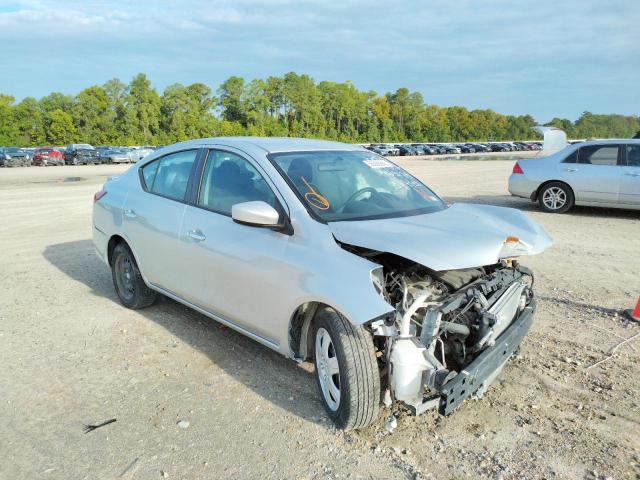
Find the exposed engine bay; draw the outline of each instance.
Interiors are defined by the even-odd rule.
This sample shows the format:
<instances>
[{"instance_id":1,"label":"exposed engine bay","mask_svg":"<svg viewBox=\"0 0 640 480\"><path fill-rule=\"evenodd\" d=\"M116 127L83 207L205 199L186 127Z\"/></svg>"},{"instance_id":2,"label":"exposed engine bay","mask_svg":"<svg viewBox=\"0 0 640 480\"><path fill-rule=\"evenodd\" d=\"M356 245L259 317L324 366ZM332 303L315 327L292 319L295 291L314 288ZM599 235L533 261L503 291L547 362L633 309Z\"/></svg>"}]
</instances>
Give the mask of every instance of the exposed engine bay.
<instances>
[{"instance_id":1,"label":"exposed engine bay","mask_svg":"<svg viewBox=\"0 0 640 480\"><path fill-rule=\"evenodd\" d=\"M381 370L387 373L388 385L385 402L390 402L389 396L403 403L417 415L430 408L439 408L441 413L448 414L461 401L473 393L480 395L497 375L508 358L519 345L530 324L516 335L505 333L515 321L526 309L533 310L533 276L530 270L521 266L514 260L477 268L437 272L394 255L367 252L366 257L383 266L373 272L373 282L380 295L395 308L395 313L373 323L372 329L380 352ZM469 385L457 389L455 401L453 385ZM495 345L506 341L509 345ZM489 354L489 350L503 350Z\"/></svg>"}]
</instances>

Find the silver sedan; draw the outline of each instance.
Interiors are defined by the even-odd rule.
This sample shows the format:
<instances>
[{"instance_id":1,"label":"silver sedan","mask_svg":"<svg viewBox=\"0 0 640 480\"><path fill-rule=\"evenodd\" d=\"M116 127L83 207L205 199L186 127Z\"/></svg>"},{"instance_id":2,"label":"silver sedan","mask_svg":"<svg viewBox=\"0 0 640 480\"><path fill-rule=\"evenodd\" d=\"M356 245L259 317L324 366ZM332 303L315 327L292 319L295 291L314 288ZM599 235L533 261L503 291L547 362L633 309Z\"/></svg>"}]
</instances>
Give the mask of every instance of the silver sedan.
<instances>
[{"instance_id":1,"label":"silver sedan","mask_svg":"<svg viewBox=\"0 0 640 480\"><path fill-rule=\"evenodd\" d=\"M640 209L640 140L607 140L576 143L546 158L520 160L516 163L509 180L509 190L512 195L537 201L542 209L548 212L563 213L576 205L631 209Z\"/></svg>"},{"instance_id":2,"label":"silver sedan","mask_svg":"<svg viewBox=\"0 0 640 480\"><path fill-rule=\"evenodd\" d=\"M552 243L546 232L519 210L482 205L445 204L432 190L392 162L360 147L334 142L280 138L214 138L181 143L153 152L120 176L107 181L94 198L93 238L97 253L111 269L115 289L122 305L134 309L149 307L162 293L294 360L313 360L320 394L328 414L341 429L364 427L377 419L381 397L386 405L399 401L415 415L432 408L447 416L468 396L483 392L522 342L534 319L533 273L517 261L516 257L540 253Z\"/></svg>"}]
</instances>

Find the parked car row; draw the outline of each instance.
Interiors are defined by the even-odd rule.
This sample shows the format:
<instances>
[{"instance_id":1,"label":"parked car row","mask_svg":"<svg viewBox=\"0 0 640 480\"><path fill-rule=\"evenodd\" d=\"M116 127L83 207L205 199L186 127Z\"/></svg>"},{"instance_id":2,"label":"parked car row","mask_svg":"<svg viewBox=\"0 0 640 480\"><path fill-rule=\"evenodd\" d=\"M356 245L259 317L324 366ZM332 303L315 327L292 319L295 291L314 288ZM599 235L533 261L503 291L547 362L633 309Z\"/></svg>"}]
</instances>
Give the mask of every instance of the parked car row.
<instances>
[{"instance_id":1,"label":"parked car row","mask_svg":"<svg viewBox=\"0 0 640 480\"><path fill-rule=\"evenodd\" d=\"M0 166L4 166L8 167L13 166L31 166L32 159L29 153L22 149L13 147L0 147Z\"/></svg>"},{"instance_id":2,"label":"parked car row","mask_svg":"<svg viewBox=\"0 0 640 480\"><path fill-rule=\"evenodd\" d=\"M516 142L482 143L474 142L472 143L440 144L412 143L410 144L372 144L364 147L380 155L389 156L435 155L450 154L485 153L494 152L528 151L542 150L542 142Z\"/></svg>"},{"instance_id":3,"label":"parked car row","mask_svg":"<svg viewBox=\"0 0 640 480\"><path fill-rule=\"evenodd\" d=\"M141 147L126 147L104 146L95 147L89 144L70 144L65 147L54 147L50 146L33 148L5 147L0 147L0 167L41 166L105 164L110 163L135 163L154 151L156 147L147 146Z\"/></svg>"}]
</instances>

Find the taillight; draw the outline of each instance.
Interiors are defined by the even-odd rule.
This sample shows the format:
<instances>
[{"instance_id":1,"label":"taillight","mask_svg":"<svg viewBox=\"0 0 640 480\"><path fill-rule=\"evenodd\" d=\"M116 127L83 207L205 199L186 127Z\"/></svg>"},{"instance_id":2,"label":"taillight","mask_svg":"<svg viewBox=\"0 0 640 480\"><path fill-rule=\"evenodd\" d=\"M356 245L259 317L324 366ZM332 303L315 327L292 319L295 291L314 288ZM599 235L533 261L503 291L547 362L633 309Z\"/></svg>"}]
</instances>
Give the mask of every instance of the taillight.
<instances>
[{"instance_id":1,"label":"taillight","mask_svg":"<svg viewBox=\"0 0 640 480\"><path fill-rule=\"evenodd\" d=\"M105 196L107 193L107 191L103 190L102 190L95 193L93 199L94 203L95 203Z\"/></svg>"},{"instance_id":2,"label":"taillight","mask_svg":"<svg viewBox=\"0 0 640 480\"><path fill-rule=\"evenodd\" d=\"M524 173L520 165L516 162L514 165L512 172L514 174L524 174Z\"/></svg>"}]
</instances>

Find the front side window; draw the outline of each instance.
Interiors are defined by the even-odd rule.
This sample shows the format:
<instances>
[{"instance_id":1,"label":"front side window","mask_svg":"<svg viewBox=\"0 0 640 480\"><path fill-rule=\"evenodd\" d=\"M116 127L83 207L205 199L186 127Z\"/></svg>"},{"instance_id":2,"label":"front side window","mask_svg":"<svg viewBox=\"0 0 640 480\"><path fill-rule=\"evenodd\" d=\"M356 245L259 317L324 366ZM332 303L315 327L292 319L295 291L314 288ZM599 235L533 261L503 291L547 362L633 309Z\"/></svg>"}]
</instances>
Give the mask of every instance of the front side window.
<instances>
[{"instance_id":1,"label":"front side window","mask_svg":"<svg viewBox=\"0 0 640 480\"><path fill-rule=\"evenodd\" d=\"M627 165L633 167L640 167L640 145L627 145Z\"/></svg>"},{"instance_id":2,"label":"front side window","mask_svg":"<svg viewBox=\"0 0 640 480\"><path fill-rule=\"evenodd\" d=\"M277 209L277 201L274 194L262 176L251 163L238 155L225 151L211 150L208 156L202 179L197 205L212 211L231 216L231 207L236 204L251 201L263 201Z\"/></svg>"},{"instance_id":3,"label":"front side window","mask_svg":"<svg viewBox=\"0 0 640 480\"><path fill-rule=\"evenodd\" d=\"M186 194L189 177L197 155L197 150L187 150L170 154L148 164L143 167L143 178L147 190L153 193L179 201L184 201Z\"/></svg>"},{"instance_id":4,"label":"front side window","mask_svg":"<svg viewBox=\"0 0 640 480\"><path fill-rule=\"evenodd\" d=\"M370 152L362 151L313 151L303 152L272 154L270 157L285 176L311 214L326 222L333 221L385 218L423 214L442 210L447 207L436 194L418 180L403 169L383 158Z\"/></svg>"},{"instance_id":5,"label":"front side window","mask_svg":"<svg viewBox=\"0 0 640 480\"><path fill-rule=\"evenodd\" d=\"M582 147L579 150L578 158L580 164L587 164L607 166L613 166L618 164L618 145L591 145Z\"/></svg>"}]
</instances>

